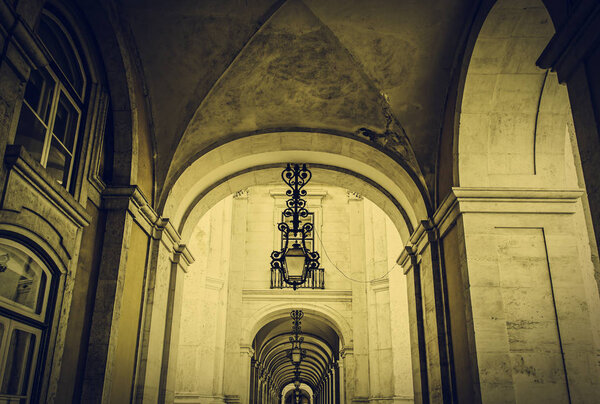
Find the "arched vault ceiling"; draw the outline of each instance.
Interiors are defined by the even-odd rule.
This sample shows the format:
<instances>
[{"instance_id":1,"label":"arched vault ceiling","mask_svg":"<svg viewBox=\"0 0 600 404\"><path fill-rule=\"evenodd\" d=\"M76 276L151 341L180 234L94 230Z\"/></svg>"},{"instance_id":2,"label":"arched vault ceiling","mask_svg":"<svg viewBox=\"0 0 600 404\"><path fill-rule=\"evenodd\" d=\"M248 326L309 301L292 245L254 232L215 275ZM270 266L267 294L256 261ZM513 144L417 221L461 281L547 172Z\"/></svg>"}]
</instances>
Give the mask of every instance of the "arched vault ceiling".
<instances>
[{"instance_id":1,"label":"arched vault ceiling","mask_svg":"<svg viewBox=\"0 0 600 404\"><path fill-rule=\"evenodd\" d=\"M394 133L393 147L411 163L420 166L426 177L433 171L442 115L451 73L461 34L467 25L473 0L361 0L305 0L269 1L123 0L123 5L137 45L149 95L157 147L157 180L160 188L168 176L176 175L195 156L207 147L233 134L281 128L316 128L353 132L362 127L381 133L388 129Z\"/></svg>"}]
</instances>

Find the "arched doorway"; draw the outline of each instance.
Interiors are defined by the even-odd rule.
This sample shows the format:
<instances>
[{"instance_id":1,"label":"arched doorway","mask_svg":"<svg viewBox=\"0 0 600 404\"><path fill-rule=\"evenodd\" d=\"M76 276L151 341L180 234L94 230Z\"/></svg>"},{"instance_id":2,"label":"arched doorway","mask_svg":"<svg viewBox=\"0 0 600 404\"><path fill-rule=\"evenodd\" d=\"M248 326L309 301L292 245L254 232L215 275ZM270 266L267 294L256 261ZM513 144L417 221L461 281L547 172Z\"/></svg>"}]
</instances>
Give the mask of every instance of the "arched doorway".
<instances>
[{"instance_id":1,"label":"arched doorway","mask_svg":"<svg viewBox=\"0 0 600 404\"><path fill-rule=\"evenodd\" d=\"M182 317L177 362L176 399L238 400L248 402L259 391L266 388L278 400L284 387L290 383L289 374L291 368L284 357L289 342L285 336L290 330L289 314L294 308L304 312L303 331L311 333L304 338L317 349L303 381L318 395L332 394L314 401L350 399L362 395L367 388L381 395L412 400L412 374L406 278L395 262L402 244L396 225L386 213L367 198L343 188L316 182L307 189L308 210L315 213L316 242L325 270L325 289L283 289L270 287L269 255L278 244L276 228L285 198L279 178L281 168L268 168L252 173L271 180L262 185L253 185L220 201L207 211L191 232L188 245L193 254L199 257L185 276L182 297ZM328 180L326 169L314 169L313 180Z\"/></svg>"}]
</instances>

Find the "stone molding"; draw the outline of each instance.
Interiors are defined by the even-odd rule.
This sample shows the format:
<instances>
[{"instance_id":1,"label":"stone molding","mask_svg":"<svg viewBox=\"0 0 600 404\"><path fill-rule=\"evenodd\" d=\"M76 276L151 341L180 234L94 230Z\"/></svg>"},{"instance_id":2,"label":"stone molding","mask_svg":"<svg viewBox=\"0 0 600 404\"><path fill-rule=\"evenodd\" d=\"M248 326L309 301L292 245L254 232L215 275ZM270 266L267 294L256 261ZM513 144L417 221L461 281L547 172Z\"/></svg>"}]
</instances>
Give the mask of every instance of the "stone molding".
<instances>
[{"instance_id":1,"label":"stone molding","mask_svg":"<svg viewBox=\"0 0 600 404\"><path fill-rule=\"evenodd\" d=\"M14 233L18 233L44 248L53 256L53 260L61 272L73 277L75 268L71 268L72 259L77 256L81 234L80 230L90 223L91 217L77 200L53 179L41 165L32 158L22 146L10 145L6 149L4 163L7 168L4 193L0 201L0 220L4 228Z\"/></svg>"},{"instance_id":2,"label":"stone molding","mask_svg":"<svg viewBox=\"0 0 600 404\"><path fill-rule=\"evenodd\" d=\"M352 302L352 291L338 290L326 290L298 289L292 294L292 289L244 289L242 292L242 301L287 301L291 298L297 301L339 302Z\"/></svg>"},{"instance_id":3,"label":"stone molding","mask_svg":"<svg viewBox=\"0 0 600 404\"><path fill-rule=\"evenodd\" d=\"M372 290L375 292L379 292L389 290L389 278L384 278L382 279L377 279L373 280L370 282Z\"/></svg>"},{"instance_id":4,"label":"stone molding","mask_svg":"<svg viewBox=\"0 0 600 404\"><path fill-rule=\"evenodd\" d=\"M304 189L307 191L307 195L303 198L307 200L311 199L313 200L318 199L320 204L323 198L329 194L326 190L316 188L312 188L308 187ZM287 187L276 187L269 191L270 196L275 199L287 199L290 198L286 195Z\"/></svg>"},{"instance_id":5,"label":"stone molding","mask_svg":"<svg viewBox=\"0 0 600 404\"><path fill-rule=\"evenodd\" d=\"M236 395L225 395L224 400L225 403L241 403L241 401L240 396Z\"/></svg>"},{"instance_id":6,"label":"stone molding","mask_svg":"<svg viewBox=\"0 0 600 404\"><path fill-rule=\"evenodd\" d=\"M220 278L212 277L207 276L206 279L205 288L207 289L220 291L223 287L225 282L224 280Z\"/></svg>"},{"instance_id":7,"label":"stone molding","mask_svg":"<svg viewBox=\"0 0 600 404\"><path fill-rule=\"evenodd\" d=\"M360 201L364 198L359 193L350 191L348 189L347 193L347 197L348 201Z\"/></svg>"},{"instance_id":8,"label":"stone molding","mask_svg":"<svg viewBox=\"0 0 600 404\"><path fill-rule=\"evenodd\" d=\"M345 347L341 349L339 353L341 358L344 359L345 359L347 355L352 356L354 352L352 351L354 351L352 347Z\"/></svg>"},{"instance_id":9,"label":"stone molding","mask_svg":"<svg viewBox=\"0 0 600 404\"><path fill-rule=\"evenodd\" d=\"M178 264L186 274L188 271L189 266L194 262L194 258L189 250L185 244L179 244L175 249L173 257L173 263Z\"/></svg>"},{"instance_id":10,"label":"stone molding","mask_svg":"<svg viewBox=\"0 0 600 404\"><path fill-rule=\"evenodd\" d=\"M404 268L404 273L408 272L412 266L420 261L420 253L428 246L430 241L440 238L452 227L459 215L469 213L515 214L519 213L532 214L573 214L576 210L576 203L586 191L579 189L536 189L514 188L480 188L454 187L449 195L443 200L432 219L422 220L411 236L404 249L396 262Z\"/></svg>"},{"instance_id":11,"label":"stone molding","mask_svg":"<svg viewBox=\"0 0 600 404\"><path fill-rule=\"evenodd\" d=\"M578 66L598 45L598 40L600 40L600 32L597 28L600 23L600 3L596 0L582 0L575 9L573 13L562 27L553 37L542 53L536 63L540 67L544 69L552 68L557 74L560 82L563 83L569 79Z\"/></svg>"},{"instance_id":12,"label":"stone molding","mask_svg":"<svg viewBox=\"0 0 600 404\"><path fill-rule=\"evenodd\" d=\"M53 205L75 224L79 228L87 226L90 222L91 218L81 204L64 188L55 181L46 171L43 167L30 156L23 146L17 145L8 145L5 154L4 162L8 169L16 172L31 185ZM5 191L9 192L12 190L8 189Z\"/></svg>"},{"instance_id":13,"label":"stone molding","mask_svg":"<svg viewBox=\"0 0 600 404\"><path fill-rule=\"evenodd\" d=\"M96 134L89 137L87 156L85 160L89 162L87 169L87 179L90 185L101 195L106 188L106 184L100 175L99 170L103 157L102 153L104 149L104 136L107 118L109 102L108 94L97 85L94 85L91 98L96 105L96 107L92 109L93 113L90 119L91 123L90 128L90 134Z\"/></svg>"},{"instance_id":14,"label":"stone molding","mask_svg":"<svg viewBox=\"0 0 600 404\"><path fill-rule=\"evenodd\" d=\"M181 243L181 236L168 218L164 218L158 215L151 206L142 191L136 186L113 186L105 189L102 195L102 208L106 210L126 210L132 215L133 219L140 227L145 232L154 240L160 240L169 251L173 253L172 261L181 265L185 272L194 261L194 258L186 245Z\"/></svg>"},{"instance_id":15,"label":"stone molding","mask_svg":"<svg viewBox=\"0 0 600 404\"><path fill-rule=\"evenodd\" d=\"M195 392L180 392L176 394L174 402L184 404L201 404L207 402L206 400L209 399L211 403L224 403L225 397L220 395L214 395L206 394Z\"/></svg>"},{"instance_id":16,"label":"stone molding","mask_svg":"<svg viewBox=\"0 0 600 404\"><path fill-rule=\"evenodd\" d=\"M248 188L244 189L243 189L236 192L235 193L233 196L234 199L248 199L249 193L249 192Z\"/></svg>"},{"instance_id":17,"label":"stone molding","mask_svg":"<svg viewBox=\"0 0 600 404\"><path fill-rule=\"evenodd\" d=\"M240 347L240 354L243 356L253 357L255 351L252 347L248 345L242 344Z\"/></svg>"},{"instance_id":18,"label":"stone molding","mask_svg":"<svg viewBox=\"0 0 600 404\"><path fill-rule=\"evenodd\" d=\"M6 58L10 63L14 70L24 81L28 73L29 69L43 67L48 64L48 59L46 51L33 31L20 15L5 0L0 3L0 25L5 35L3 39L8 42L6 54Z\"/></svg>"}]
</instances>

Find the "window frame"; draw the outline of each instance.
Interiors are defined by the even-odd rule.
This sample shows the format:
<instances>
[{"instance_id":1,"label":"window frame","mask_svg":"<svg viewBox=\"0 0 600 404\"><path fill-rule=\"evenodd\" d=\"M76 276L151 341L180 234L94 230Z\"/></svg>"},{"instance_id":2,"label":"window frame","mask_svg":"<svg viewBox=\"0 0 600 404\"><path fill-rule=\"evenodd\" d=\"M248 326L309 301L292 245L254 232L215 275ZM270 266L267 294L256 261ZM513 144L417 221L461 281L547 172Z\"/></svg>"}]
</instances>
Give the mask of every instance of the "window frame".
<instances>
[{"instance_id":1,"label":"window frame","mask_svg":"<svg viewBox=\"0 0 600 404\"><path fill-rule=\"evenodd\" d=\"M53 319L56 320L56 307L58 300L59 283L63 277L61 273L44 254L42 250L20 235L10 232L0 231L0 243L4 243L22 251L40 265L48 276L42 304L38 315L26 310L19 310L16 305L0 304L0 320L5 327L0 343L0 388L4 377L4 364L7 357L9 339L11 338L13 330L17 329L28 332L36 336L36 345L31 357L27 390L27 397L9 395L0 393L0 400L4 398L18 398L26 403L32 403L39 398L43 375L46 371L46 357L49 351L49 341L52 330Z\"/></svg>"},{"instance_id":2,"label":"window frame","mask_svg":"<svg viewBox=\"0 0 600 404\"><path fill-rule=\"evenodd\" d=\"M50 289L52 281L55 276L47 265L33 252L21 244L0 234L0 244L5 244L22 251L35 262L40 266L46 275L46 286L39 304L39 310L31 310L20 304L0 296L0 309L2 309L20 314L22 316L29 318L38 322L43 323L47 313L50 297Z\"/></svg>"},{"instance_id":3,"label":"window frame","mask_svg":"<svg viewBox=\"0 0 600 404\"><path fill-rule=\"evenodd\" d=\"M33 398L33 393L34 383L40 367L39 358L39 354L42 347L43 330L13 319L0 316L0 321L5 327L0 343L0 388L4 380L6 369L6 362L8 359L9 343L13 333L16 330L24 331L35 336L36 340L34 343L33 351L29 352L30 357L28 358L26 366L30 366L27 370L21 374L21 377L25 376L27 379L27 384L25 390L25 395L19 394L17 395L0 392L0 400L4 399L15 400L25 400L25 403L31 403Z\"/></svg>"},{"instance_id":4,"label":"window frame","mask_svg":"<svg viewBox=\"0 0 600 404\"><path fill-rule=\"evenodd\" d=\"M75 63L82 75L82 86L81 91L77 90L54 59L52 54L38 33L39 41L48 59L48 65L37 70L44 81L44 86L53 84L53 88L48 91L52 93L38 102L47 102L46 106L34 108L24 97L22 108L27 108L37 121L44 129L44 139L39 139L42 144L40 157L36 159L59 184L71 193L75 192L76 182L76 175L80 167L81 147L81 141L85 134L86 117L90 98L90 92L91 74L84 61L85 54L75 38L75 33L59 16L60 10L44 8L40 16L40 23L43 18L49 18L62 32L71 48ZM63 95L77 116L73 131L73 143L70 149L55 133L55 127L58 109ZM53 147L53 140L57 144L56 148L68 161L62 172L62 179L55 178L48 168L48 163ZM19 141L19 132L21 127L18 123L16 131L14 144ZM47 110L48 118L46 119L38 113L38 110ZM19 124L23 115L23 109L19 116ZM31 79L29 77L27 85Z\"/></svg>"}]
</instances>

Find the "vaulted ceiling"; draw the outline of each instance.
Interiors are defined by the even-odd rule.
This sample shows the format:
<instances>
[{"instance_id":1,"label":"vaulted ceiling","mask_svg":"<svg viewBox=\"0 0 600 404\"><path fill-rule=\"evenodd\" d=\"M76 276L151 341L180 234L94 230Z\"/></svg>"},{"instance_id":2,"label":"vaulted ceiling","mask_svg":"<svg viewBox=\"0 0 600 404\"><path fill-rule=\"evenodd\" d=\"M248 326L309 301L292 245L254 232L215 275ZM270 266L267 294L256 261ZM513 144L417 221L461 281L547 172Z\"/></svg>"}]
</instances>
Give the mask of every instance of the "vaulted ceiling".
<instances>
[{"instance_id":1,"label":"vaulted ceiling","mask_svg":"<svg viewBox=\"0 0 600 404\"><path fill-rule=\"evenodd\" d=\"M291 348L290 337L292 337L292 320L288 317L272 321L263 327L257 334L254 341L255 357L262 367L271 377L277 390L281 391L285 386L293 382L295 378L294 373L295 369L287 353ZM301 321L301 335L303 339L302 348L306 350L306 354L299 367L300 374L302 382L308 384L311 388L315 389L323 377L326 377L330 365L338 359L339 353L339 338L334 330L318 318L312 317L304 317Z\"/></svg>"},{"instance_id":2,"label":"vaulted ceiling","mask_svg":"<svg viewBox=\"0 0 600 404\"><path fill-rule=\"evenodd\" d=\"M121 7L137 47L147 89L157 147L156 176L159 187L170 180L206 149L233 137L260 131L295 129L334 131L361 136L357 131L363 127L378 133L392 133L392 147L428 179L433 172L444 108L452 71L460 44L474 11L474 0L288 0L284 1L264 0L122 0Z\"/></svg>"}]
</instances>

